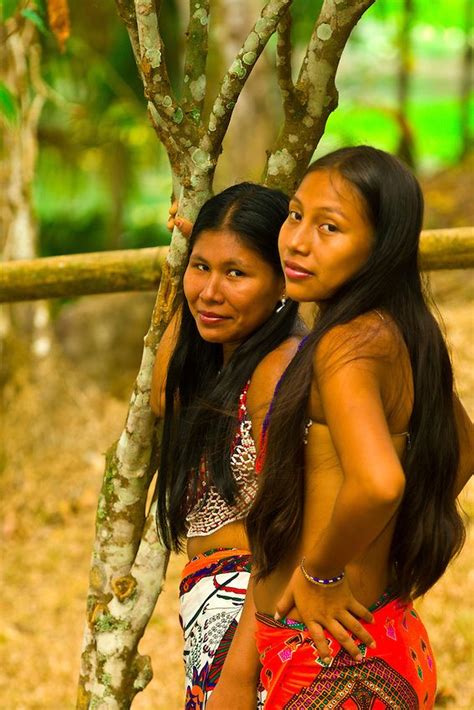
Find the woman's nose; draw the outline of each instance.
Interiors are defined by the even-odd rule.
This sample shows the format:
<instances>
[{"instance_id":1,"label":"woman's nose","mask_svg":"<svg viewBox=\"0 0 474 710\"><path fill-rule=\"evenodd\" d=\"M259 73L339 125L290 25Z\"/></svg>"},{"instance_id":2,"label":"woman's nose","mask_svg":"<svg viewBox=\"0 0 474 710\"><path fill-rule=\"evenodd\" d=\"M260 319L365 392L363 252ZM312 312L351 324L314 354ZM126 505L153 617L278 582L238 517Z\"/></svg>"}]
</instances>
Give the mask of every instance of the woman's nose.
<instances>
[{"instance_id":1,"label":"woman's nose","mask_svg":"<svg viewBox=\"0 0 474 710\"><path fill-rule=\"evenodd\" d=\"M203 300L215 302L222 302L223 298L221 286L221 280L219 274L209 274L205 284L203 287L200 295Z\"/></svg>"},{"instance_id":2,"label":"woman's nose","mask_svg":"<svg viewBox=\"0 0 474 710\"><path fill-rule=\"evenodd\" d=\"M310 240L307 227L302 223L301 223L289 233L287 240L287 247L292 253L307 254L310 252Z\"/></svg>"}]
</instances>

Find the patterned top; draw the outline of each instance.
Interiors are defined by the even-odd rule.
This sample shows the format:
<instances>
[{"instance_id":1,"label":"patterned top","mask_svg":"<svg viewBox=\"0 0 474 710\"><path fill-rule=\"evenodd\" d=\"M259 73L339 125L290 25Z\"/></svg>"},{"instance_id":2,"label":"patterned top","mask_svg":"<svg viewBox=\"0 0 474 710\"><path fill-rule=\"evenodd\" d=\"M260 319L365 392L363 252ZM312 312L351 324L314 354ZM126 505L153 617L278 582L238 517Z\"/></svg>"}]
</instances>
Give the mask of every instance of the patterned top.
<instances>
[{"instance_id":1,"label":"patterned top","mask_svg":"<svg viewBox=\"0 0 474 710\"><path fill-rule=\"evenodd\" d=\"M247 410L247 394L250 380L240 395L238 415L239 424L233 444L230 459L231 468L237 487L234 503L229 505L214 486L209 483L205 460L201 461L197 491L195 496L190 492L187 499L188 507L194 497L196 501L186 516L187 530L187 537L205 536L215 532L231 522L244 519L247 515L257 492L257 477L255 471L256 448L251 432L251 423Z\"/></svg>"}]
</instances>

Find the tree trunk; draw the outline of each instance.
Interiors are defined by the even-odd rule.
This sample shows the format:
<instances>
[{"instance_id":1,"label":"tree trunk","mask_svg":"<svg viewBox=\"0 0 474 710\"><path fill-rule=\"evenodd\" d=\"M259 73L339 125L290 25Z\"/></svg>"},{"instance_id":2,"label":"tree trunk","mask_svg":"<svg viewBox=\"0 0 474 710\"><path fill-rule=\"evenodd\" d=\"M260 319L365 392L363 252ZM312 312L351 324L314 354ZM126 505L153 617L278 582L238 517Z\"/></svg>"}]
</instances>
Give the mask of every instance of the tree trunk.
<instances>
[{"instance_id":1,"label":"tree trunk","mask_svg":"<svg viewBox=\"0 0 474 710\"><path fill-rule=\"evenodd\" d=\"M0 174L2 188L0 194L0 248L2 261L32 259L37 255L37 225L32 206L32 187L38 150L37 127L45 99L45 95L40 75L40 47L35 26L23 17L15 15L0 26L0 58L5 84L17 103L18 113L16 120L5 124L3 147L1 155ZM29 342L32 354L42 358L49 353L51 346L51 334L49 324L49 313L46 303L33 303L2 307L0 339L6 340L11 337L21 337Z\"/></svg>"}]
</instances>

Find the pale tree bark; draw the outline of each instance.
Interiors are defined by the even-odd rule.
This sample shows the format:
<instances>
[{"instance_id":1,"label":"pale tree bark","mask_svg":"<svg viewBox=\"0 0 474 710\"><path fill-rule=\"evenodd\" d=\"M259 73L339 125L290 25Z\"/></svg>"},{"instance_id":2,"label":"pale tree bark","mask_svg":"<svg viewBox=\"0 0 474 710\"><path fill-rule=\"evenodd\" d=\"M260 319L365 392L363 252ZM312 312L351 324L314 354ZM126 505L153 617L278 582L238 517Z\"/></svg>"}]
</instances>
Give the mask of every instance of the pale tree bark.
<instances>
[{"instance_id":1,"label":"pale tree bark","mask_svg":"<svg viewBox=\"0 0 474 710\"><path fill-rule=\"evenodd\" d=\"M119 440L109 451L99 502L88 599L88 620L84 638L78 699L78 708L128 708L137 692L145 687L151 676L151 659L138 655L137 648L160 591L168 557L157 539L154 521L154 508L146 510L147 493L156 465L157 452L155 424L149 405L151 374L157 344L177 303L187 252L187 242L175 228L162 276L150 328L145 338L143 356L124 428ZM215 98L206 97L206 65L210 0L190 0L182 102L177 99L169 81L159 26L160 0L116 0L118 11L127 28L144 89L152 124L168 155L181 214L193 221L199 208L211 193L214 174L224 138L238 98L263 49L290 7L292 0L268 0L230 64ZM285 102L285 124L268 161L267 181L289 190L295 186L322 134L327 118L336 105L335 75L341 53L352 29L363 13L375 0L327 0L318 19L291 100ZM209 117L203 109L206 98L210 99Z\"/></svg>"},{"instance_id":2,"label":"pale tree bark","mask_svg":"<svg viewBox=\"0 0 474 710\"><path fill-rule=\"evenodd\" d=\"M336 74L342 52L353 29L366 10L374 4L375 0L325 0L314 27L296 82L292 82L292 51L290 39L290 14L285 15L279 27L277 67L285 115L284 124L275 145L268 158L264 173L264 182L270 186L278 187L290 194L294 192L324 132L328 118L338 105L338 93L335 83Z\"/></svg>"},{"instance_id":3,"label":"pale tree bark","mask_svg":"<svg viewBox=\"0 0 474 710\"><path fill-rule=\"evenodd\" d=\"M40 73L41 50L35 26L27 19L17 14L0 25L0 64L5 85L17 102L18 114L15 121L3 124L3 138L0 159L0 252L2 261L34 258L37 254L38 228L32 205L32 187L38 151L37 129L46 94ZM3 306L0 311L0 341L12 337L23 337L29 342L32 355L42 358L49 353L51 346L48 305L42 301L32 304L17 305L8 308Z\"/></svg>"}]
</instances>

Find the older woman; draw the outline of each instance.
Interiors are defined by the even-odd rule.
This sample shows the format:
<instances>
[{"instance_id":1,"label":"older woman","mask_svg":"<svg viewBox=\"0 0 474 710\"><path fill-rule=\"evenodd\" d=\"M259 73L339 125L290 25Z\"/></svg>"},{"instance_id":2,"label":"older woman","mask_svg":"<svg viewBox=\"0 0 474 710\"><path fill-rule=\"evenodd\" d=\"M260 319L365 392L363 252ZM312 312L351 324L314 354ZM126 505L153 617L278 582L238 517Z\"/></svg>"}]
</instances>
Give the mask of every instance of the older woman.
<instances>
[{"instance_id":1,"label":"older woman","mask_svg":"<svg viewBox=\"0 0 474 710\"><path fill-rule=\"evenodd\" d=\"M251 560L244 522L257 490L257 480L254 467L261 424L271 400L276 383L297 349L301 328L297 321L297 305L286 299L277 246L279 230L288 213L288 200L281 192L245 182L231 187L209 200L200 211L191 234L190 255L183 282L185 301L165 334L157 354L152 387L152 407L164 421L159 481L158 528L164 544L172 551L185 547L190 561L184 569L180 591L181 618L184 634L184 656L186 672L186 709L203 708L218 679L223 662L239 620L249 580Z\"/></svg>"}]
</instances>

